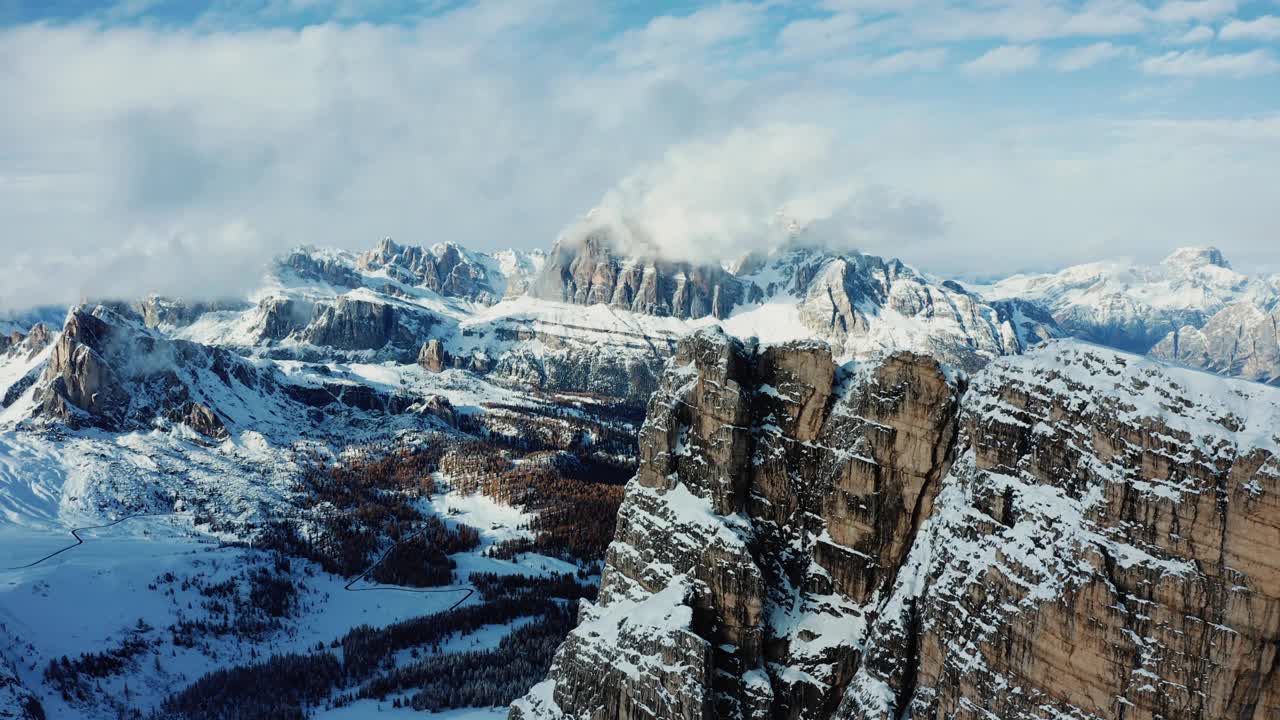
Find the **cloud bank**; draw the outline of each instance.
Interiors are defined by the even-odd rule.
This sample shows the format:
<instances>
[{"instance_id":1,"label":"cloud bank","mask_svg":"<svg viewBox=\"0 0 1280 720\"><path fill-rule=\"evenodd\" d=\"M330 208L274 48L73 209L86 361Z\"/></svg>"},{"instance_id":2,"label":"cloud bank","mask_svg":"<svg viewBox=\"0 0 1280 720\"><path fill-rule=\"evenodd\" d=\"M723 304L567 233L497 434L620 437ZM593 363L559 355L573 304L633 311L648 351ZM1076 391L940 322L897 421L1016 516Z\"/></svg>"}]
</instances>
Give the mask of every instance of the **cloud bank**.
<instances>
[{"instance_id":1,"label":"cloud bank","mask_svg":"<svg viewBox=\"0 0 1280 720\"><path fill-rule=\"evenodd\" d=\"M831 130L816 125L776 124L738 130L713 141L687 143L668 150L661 160L632 173L607 192L593 210L561 234L570 243L604 227L623 250L696 263L724 262L755 251L768 251L786 242L795 231L803 230L806 239L840 250L884 248L939 237L945 225L941 209L931 202L858 178L856 168L857 148L843 145Z\"/></svg>"},{"instance_id":2,"label":"cloud bank","mask_svg":"<svg viewBox=\"0 0 1280 720\"><path fill-rule=\"evenodd\" d=\"M95 17L60 23L38 22L0 27L0 95L10 101L0 119L0 308L73 301L83 295L164 293L220 297L256 287L267 258L299 243L361 248L386 235L414 244L454 240L478 249L547 248L570 221L596 206L674 256L708 260L767 245L775 235L779 213L803 222L832 241L895 256L940 273L996 274L1122 254L1157 257L1176 245L1214 243L1242 268L1274 263L1275 186L1280 183L1280 110L1260 91L1280 70L1272 48L1250 45L1270 34L1270 20L1231 19L1240 8L1229 2L982 2L848 0L792 9L773 4L728 3L652 18L621 18L610 4L540 0L531 3L477 4L393 22L346 20L350 7L316 24L276 23L277 15L228 20L203 16L178 26ZM1169 50L1169 37L1210 41L1199 28L1220 28L1231 44ZM1254 104L1223 107L1225 95Z\"/></svg>"}]
</instances>

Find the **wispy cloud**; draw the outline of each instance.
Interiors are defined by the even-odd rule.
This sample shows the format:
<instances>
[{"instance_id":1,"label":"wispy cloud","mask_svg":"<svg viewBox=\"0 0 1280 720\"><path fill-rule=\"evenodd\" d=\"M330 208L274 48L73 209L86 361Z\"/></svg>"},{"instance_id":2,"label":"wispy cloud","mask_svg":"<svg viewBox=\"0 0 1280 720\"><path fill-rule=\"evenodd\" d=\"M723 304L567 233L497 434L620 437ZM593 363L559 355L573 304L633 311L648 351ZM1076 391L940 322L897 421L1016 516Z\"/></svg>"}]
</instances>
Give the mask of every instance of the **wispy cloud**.
<instances>
[{"instance_id":1,"label":"wispy cloud","mask_svg":"<svg viewBox=\"0 0 1280 720\"><path fill-rule=\"evenodd\" d=\"M389 234L410 242L456 240L483 249L546 246L568 222L603 200L648 226L665 245L715 249L755 235L776 205L824 223L831 232L854 227L862 247L906 254L931 269L990 272L1106 252L1163 254L1169 243L1219 242L1238 257L1272 254L1279 221L1269 190L1280 183L1280 140L1243 121L1264 109L1276 52L1255 34L1226 37L1228 3L1154 6L1138 0L832 0L800 10L771 3L728 2L654 17L619 14L616 4L578 0L381 5L395 20L361 15L369 6L349 0L281 0L232 17L238 0L213 5L218 15L170 23L143 1L122 21L96 14L86 19L0 27L0 96L17 100L0 116L0 305L72 299L81 291L228 293L256 283L255 270L267 256L302 242L357 247ZM1225 22L1223 39L1233 52L1165 52L1176 34ZM1043 66L1076 71L1088 81L1035 86L1017 73ZM1214 116L1226 119L1202 126L1202 94L1228 78L1247 106L1215 95ZM1116 131L1130 117L1164 113L1172 124ZM953 83L952 72L984 81Z\"/></svg>"},{"instance_id":2,"label":"wispy cloud","mask_svg":"<svg viewBox=\"0 0 1280 720\"><path fill-rule=\"evenodd\" d=\"M905 50L878 57L853 57L827 63L824 68L839 73L854 75L878 76L912 72L937 72L945 67L949 54L946 48L929 48Z\"/></svg>"},{"instance_id":3,"label":"wispy cloud","mask_svg":"<svg viewBox=\"0 0 1280 720\"><path fill-rule=\"evenodd\" d=\"M977 58L966 63L962 66L965 71L972 74L987 75L1001 75L1028 69L1038 65L1040 58L1040 50L1038 46L1005 45L989 50Z\"/></svg>"},{"instance_id":4,"label":"wispy cloud","mask_svg":"<svg viewBox=\"0 0 1280 720\"><path fill-rule=\"evenodd\" d=\"M625 66L638 66L656 64L670 64L680 60L700 57L708 51L752 35L764 22L763 7L754 3L741 2L722 4L700 9L686 15L665 15L654 18L642 27L625 32L611 44L619 63Z\"/></svg>"},{"instance_id":5,"label":"wispy cloud","mask_svg":"<svg viewBox=\"0 0 1280 720\"><path fill-rule=\"evenodd\" d=\"M1280 39L1280 17L1267 15L1250 20L1233 20L1224 25L1219 32L1219 37L1225 40L1260 40L1267 41Z\"/></svg>"},{"instance_id":6,"label":"wispy cloud","mask_svg":"<svg viewBox=\"0 0 1280 720\"><path fill-rule=\"evenodd\" d=\"M1158 7L1155 12L1156 19L1167 22L1187 22L1194 21L1207 22L1233 14L1238 8L1237 0L1168 0Z\"/></svg>"},{"instance_id":7,"label":"wispy cloud","mask_svg":"<svg viewBox=\"0 0 1280 720\"><path fill-rule=\"evenodd\" d=\"M1236 53L1211 53L1200 50L1173 52L1145 59L1141 64L1143 71L1153 75L1192 77L1249 77L1280 72L1280 63L1272 52L1261 48L1250 52Z\"/></svg>"},{"instance_id":8,"label":"wispy cloud","mask_svg":"<svg viewBox=\"0 0 1280 720\"><path fill-rule=\"evenodd\" d=\"M797 20L789 23L782 28L778 35L778 46L784 53L792 55L819 55L846 48L855 42L855 32L859 26L858 17L852 13L837 13L827 17Z\"/></svg>"},{"instance_id":9,"label":"wispy cloud","mask_svg":"<svg viewBox=\"0 0 1280 720\"><path fill-rule=\"evenodd\" d=\"M1188 45L1204 43L1214 39L1215 33L1211 27L1200 25L1194 27L1171 39L1174 44Z\"/></svg>"},{"instance_id":10,"label":"wispy cloud","mask_svg":"<svg viewBox=\"0 0 1280 720\"><path fill-rule=\"evenodd\" d=\"M1083 70L1130 53L1132 49L1115 45L1109 42L1102 42L1085 46L1077 47L1067 51L1057 58L1053 65L1058 69L1071 72Z\"/></svg>"}]
</instances>

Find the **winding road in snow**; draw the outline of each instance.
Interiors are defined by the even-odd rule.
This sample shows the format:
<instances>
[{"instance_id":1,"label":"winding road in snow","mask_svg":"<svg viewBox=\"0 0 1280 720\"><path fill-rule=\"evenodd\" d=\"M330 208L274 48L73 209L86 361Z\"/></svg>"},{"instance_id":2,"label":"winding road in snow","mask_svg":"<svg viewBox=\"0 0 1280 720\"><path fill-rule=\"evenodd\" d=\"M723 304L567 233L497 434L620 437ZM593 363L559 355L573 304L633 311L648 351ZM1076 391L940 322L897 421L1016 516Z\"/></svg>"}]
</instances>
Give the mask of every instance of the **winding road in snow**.
<instances>
[{"instance_id":1,"label":"winding road in snow","mask_svg":"<svg viewBox=\"0 0 1280 720\"><path fill-rule=\"evenodd\" d=\"M353 578L345 584L343 589L350 592L358 592L382 590L415 593L429 593L466 592L463 596L443 612L452 611L472 596L476 592L473 587L423 589L398 586L380 586L361 588L352 588L354 584L364 579L398 546L414 539L426 531L426 527L417 532L403 538L390 546L368 567L359 575Z\"/></svg>"},{"instance_id":2,"label":"winding road in snow","mask_svg":"<svg viewBox=\"0 0 1280 720\"><path fill-rule=\"evenodd\" d=\"M388 547L379 557L360 574L350 580L342 587L347 592L394 591L414 593L430 593L463 592L466 593L445 611L453 610L472 596L475 592L474 587L442 588L425 589L396 586L379 586L360 588L352 587L358 582L364 579L399 545L414 539L425 532L425 528L404 538ZM84 531L109 528L129 520L144 517L170 516L177 513L134 513L105 524L72 528L70 532L76 542L48 554L28 564L0 569L6 571L29 569L83 544L87 541L78 533Z\"/></svg>"},{"instance_id":3,"label":"winding road in snow","mask_svg":"<svg viewBox=\"0 0 1280 720\"><path fill-rule=\"evenodd\" d=\"M101 525L72 528L70 532L76 542L53 552L25 565L3 568L7 571L31 568L85 543L85 539L78 534L82 531L108 528L134 518L170 515L175 513L136 513L118 519L109 523Z\"/></svg>"}]
</instances>

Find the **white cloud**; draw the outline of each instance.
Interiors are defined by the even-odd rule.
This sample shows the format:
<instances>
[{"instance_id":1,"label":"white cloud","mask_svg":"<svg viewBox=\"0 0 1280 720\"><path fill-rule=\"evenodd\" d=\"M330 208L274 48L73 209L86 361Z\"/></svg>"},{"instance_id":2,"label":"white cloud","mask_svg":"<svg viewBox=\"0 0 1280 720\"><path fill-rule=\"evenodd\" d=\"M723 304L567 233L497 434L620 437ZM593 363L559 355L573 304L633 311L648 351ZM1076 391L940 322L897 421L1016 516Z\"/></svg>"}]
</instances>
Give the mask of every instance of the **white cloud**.
<instances>
[{"instance_id":1,"label":"white cloud","mask_svg":"<svg viewBox=\"0 0 1280 720\"><path fill-rule=\"evenodd\" d=\"M915 39L930 42L998 38L1020 43L1057 38L1083 36L1113 36L1142 33L1147 27L1151 13L1146 7L1132 0L1090 0L1079 6L1048 0L996 0L976 4L940 3L914 15L907 22L910 35Z\"/></svg>"},{"instance_id":2,"label":"white cloud","mask_svg":"<svg viewBox=\"0 0 1280 720\"><path fill-rule=\"evenodd\" d=\"M872 82L873 76L945 70L958 51L924 30L930 18L898 16L877 1L878 45L865 40L871 17L852 29L858 41L815 64L776 56L768 7L732 3L646 23L612 37L610 8L574 0L470 5L398 26L335 23L302 28L107 26L84 22L0 29L0 97L19 99L18 112L0 113L1 304L74 300L80 292L136 294L159 289L222 296L254 285L263 260L293 244L310 243L358 248L386 235L421 244L453 239L479 249L546 247L567 222L598 203L633 219L677 254L721 252L767 239L770 214L782 208L872 251L898 255L936 271L1003 271L1120 253L1162 255L1170 245L1215 241L1240 260L1270 257L1279 216L1268 190L1280 183L1280 139L1248 124L1145 126L1145 136L1115 119L1148 107L1107 106L1113 125L1086 119L1048 94L1010 98L999 80L969 84L963 100L919 89L936 81ZM979 18L963 32L1060 35L1085 12L1126 18L1133 6L1124 1L1070 5L1028 0L987 30ZM1146 60L1147 74L1202 75L1275 71L1270 49L1234 56L1175 53ZM993 50L968 69L993 75L1039 64L1037 44L1014 44ZM1011 125L1014 118L1052 117L1040 126ZM981 7L991 13L1012 4L987 0ZM1194 81L1159 79L1193 92ZM944 0L919 0L922 11Z\"/></svg>"},{"instance_id":3,"label":"white cloud","mask_svg":"<svg viewBox=\"0 0 1280 720\"><path fill-rule=\"evenodd\" d=\"M836 72L855 75L879 76L910 72L926 72L937 71L943 68L948 57L947 48L929 48L905 50L878 57L861 57L849 58L829 63L823 67Z\"/></svg>"},{"instance_id":4,"label":"white cloud","mask_svg":"<svg viewBox=\"0 0 1280 720\"><path fill-rule=\"evenodd\" d=\"M749 36L760 28L764 19L762 6L743 2L731 2L703 8L684 16L663 15L652 19L643 27L625 32L612 45L618 62L625 66L638 66L654 64L666 64L697 57L708 50Z\"/></svg>"},{"instance_id":5,"label":"white cloud","mask_svg":"<svg viewBox=\"0 0 1280 720\"><path fill-rule=\"evenodd\" d=\"M1235 0L1169 0L1158 7L1155 12L1156 19L1166 22L1186 22L1195 21L1206 22L1230 15L1236 11L1238 4Z\"/></svg>"},{"instance_id":6,"label":"white cloud","mask_svg":"<svg viewBox=\"0 0 1280 720\"><path fill-rule=\"evenodd\" d=\"M1122 56L1129 52L1128 48L1117 46L1109 42L1101 42L1068 50L1059 57L1054 64L1056 68L1065 71L1079 71Z\"/></svg>"},{"instance_id":7,"label":"white cloud","mask_svg":"<svg viewBox=\"0 0 1280 720\"><path fill-rule=\"evenodd\" d=\"M1267 15L1250 20L1233 20L1224 25L1219 32L1219 37L1225 40L1273 40L1280 39L1280 17Z\"/></svg>"},{"instance_id":8,"label":"white cloud","mask_svg":"<svg viewBox=\"0 0 1280 720\"><path fill-rule=\"evenodd\" d=\"M1005 74L1027 69L1033 67L1038 64L1040 57L1040 50L1038 46L1027 46L1007 45L990 49L977 58L966 63L961 67L967 72L975 74Z\"/></svg>"},{"instance_id":9,"label":"white cloud","mask_svg":"<svg viewBox=\"0 0 1280 720\"><path fill-rule=\"evenodd\" d=\"M635 171L608 191L588 216L573 224L562 234L575 238L606 225L622 245L655 252L671 259L710 262L772 247L782 240L787 226L779 217L805 225L820 224L827 239L844 246L892 240L901 242L937 234L942 227L941 210L931 203L857 178L850 147L840 145L831 130L813 125L774 124L733 131L720 139L675 145L659 161Z\"/></svg>"},{"instance_id":10,"label":"white cloud","mask_svg":"<svg viewBox=\"0 0 1280 720\"><path fill-rule=\"evenodd\" d=\"M1199 50L1166 53L1162 55L1145 59L1141 65L1143 72L1154 75L1193 77L1213 77L1217 76L1246 77L1275 73L1280 71L1280 63L1271 51L1260 49L1248 52L1214 54Z\"/></svg>"},{"instance_id":11,"label":"white cloud","mask_svg":"<svg viewBox=\"0 0 1280 720\"><path fill-rule=\"evenodd\" d=\"M842 49L851 44L858 26L858 19L853 13L838 13L825 18L805 19L790 22L781 29L778 36L778 46L784 53L792 55L819 55Z\"/></svg>"},{"instance_id":12,"label":"white cloud","mask_svg":"<svg viewBox=\"0 0 1280 720\"><path fill-rule=\"evenodd\" d=\"M1215 36L1215 32L1211 27L1200 25L1192 28L1172 40L1173 43L1186 45L1199 44L1212 40Z\"/></svg>"}]
</instances>

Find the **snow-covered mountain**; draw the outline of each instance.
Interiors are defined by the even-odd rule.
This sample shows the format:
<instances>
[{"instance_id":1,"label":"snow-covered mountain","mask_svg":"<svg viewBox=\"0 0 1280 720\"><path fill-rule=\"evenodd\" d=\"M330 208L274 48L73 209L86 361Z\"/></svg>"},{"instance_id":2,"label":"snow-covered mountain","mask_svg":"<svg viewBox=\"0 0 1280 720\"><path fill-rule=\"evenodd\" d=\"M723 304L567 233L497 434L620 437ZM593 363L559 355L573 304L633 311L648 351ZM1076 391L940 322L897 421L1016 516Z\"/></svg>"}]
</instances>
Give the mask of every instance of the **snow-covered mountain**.
<instances>
[{"instance_id":1,"label":"snow-covered mountain","mask_svg":"<svg viewBox=\"0 0 1280 720\"><path fill-rule=\"evenodd\" d=\"M1084 339L1134 352L1145 353L1170 332L1185 325L1201 326L1212 315L1229 303L1250 297L1263 289L1248 276L1232 270L1219 251L1213 248L1184 248L1176 251L1157 265L1140 265L1123 261L1100 262L1070 267L1056 273L1036 275L1017 275L979 289L990 298L1019 298L1036 301L1048 308L1066 331Z\"/></svg>"},{"instance_id":2,"label":"snow-covered mountain","mask_svg":"<svg viewBox=\"0 0 1280 720\"><path fill-rule=\"evenodd\" d=\"M426 710L523 694L572 625L562 607L588 591L558 574L596 581L626 478L655 461L639 422L658 413L710 408L705 427L747 432L726 413L733 402L761 403L760 434L797 423L806 429L786 460L804 474L820 448L843 447L836 458L869 457L884 467L916 462L897 482L936 484L949 436L937 422L958 423L957 396L972 383L999 394L992 370L1062 365L1040 346L1080 327L1062 320L1127 297L1146 328L1157 306L1171 325L1150 353L1245 376L1265 377L1270 355L1242 352L1231 332L1274 338L1274 282L1238 275L1213 252L1179 252L1155 270L1103 266L970 289L891 259L808 246L798 230L782 248L724 265L695 265L620 250L606 231L561 240L550 252L475 253L450 242L422 248L386 240L364 253L301 247L271 263L260 288L242 299L190 300L152 296L8 316L0 343L0 567L0 686L0 711L17 714L34 697L51 717L115 717L122 713L203 706L228 671L269 678L285 669L253 662L268 647L295 662L343 666L312 698L287 701L323 713L393 701ZM884 578L865 570L833 581L865 585L839 602L819 584L766 625L791 643L791 655L743 675L743 703L767 681L777 697L815 696L798 678L842 667L848 612L888 593ZM695 337L712 337L727 369L741 361L784 379L754 385L751 397L715 405L716 384L684 376ZM476 646L514 675L465 701L403 678L438 676L446 655ZM845 423L856 399L858 416L941 433L928 442L882 446L872 423L856 443L821 439L816 423ZM874 551L884 569L902 561L907 506L854 508L889 544ZM378 670L344 665L364 622L380 625ZM70 602L107 564L116 569L108 601L86 610ZM921 387L927 374L933 398L905 420L879 404ZM612 555L601 608L620 598L620 577L649 577ZM834 405L793 411L787 400L829 383ZM1107 377L1138 361L1123 354L1078 361ZM352 593L378 589L432 602L356 602ZM745 457L730 443L727 456L699 456L708 468L740 467ZM792 533L784 492L763 516ZM654 392L691 395L684 409L651 402ZM285 611L267 601L286 582L298 590ZM426 611L452 630L434 635L412 621ZM850 544L837 538L815 544L822 559ZM627 534L646 521L632 508L620 517ZM668 439L677 453L699 454L679 433ZM424 532L451 552L413 543ZM70 527L88 533L61 551ZM489 644L467 645L471 632L488 632ZM385 557L398 568L372 583ZM421 585L426 576L450 581L444 590ZM879 373L875 393L852 389ZM398 646L402 620L418 629ZM1213 385L1213 393L1243 393L1236 385ZM313 648L337 642L341 658Z\"/></svg>"},{"instance_id":3,"label":"snow-covered mountain","mask_svg":"<svg viewBox=\"0 0 1280 720\"><path fill-rule=\"evenodd\" d=\"M1234 270L1218 249L1210 247L1178 249L1156 265L1141 265L1126 261L1100 262L1070 267L1057 273L1014 276L986 286L973 288L990 299L1023 299L1046 307L1067 334L1132 352L1143 353L1223 374L1271 383L1280 376L1280 352L1277 348L1274 313L1280 304L1280 276L1250 275Z\"/></svg>"},{"instance_id":4,"label":"snow-covered mountain","mask_svg":"<svg viewBox=\"0 0 1280 720\"><path fill-rule=\"evenodd\" d=\"M641 430L641 464L621 507L597 602L582 604L580 622L557 651L547 679L512 706L512 720L587 718L987 718L1243 718L1261 720L1280 712L1280 667L1275 663L1280 587L1280 560L1271 547L1280 506L1280 390L1184 369L1068 339L993 361L963 384L948 376L933 358L901 352L874 366L839 366L826 348L811 342L762 347L704 330L682 341Z\"/></svg>"}]
</instances>

